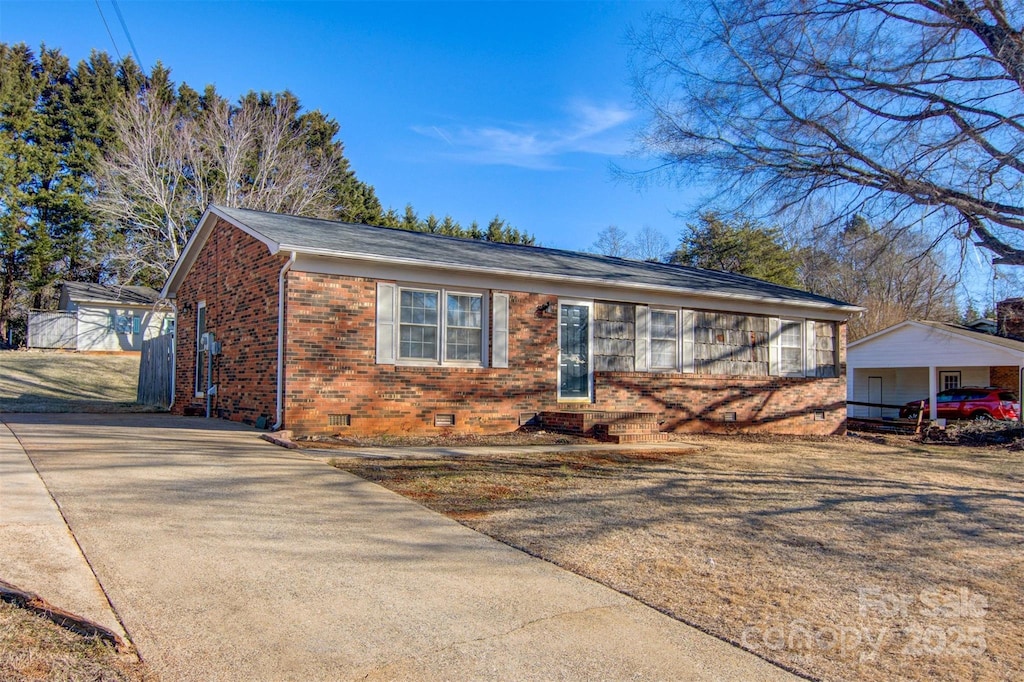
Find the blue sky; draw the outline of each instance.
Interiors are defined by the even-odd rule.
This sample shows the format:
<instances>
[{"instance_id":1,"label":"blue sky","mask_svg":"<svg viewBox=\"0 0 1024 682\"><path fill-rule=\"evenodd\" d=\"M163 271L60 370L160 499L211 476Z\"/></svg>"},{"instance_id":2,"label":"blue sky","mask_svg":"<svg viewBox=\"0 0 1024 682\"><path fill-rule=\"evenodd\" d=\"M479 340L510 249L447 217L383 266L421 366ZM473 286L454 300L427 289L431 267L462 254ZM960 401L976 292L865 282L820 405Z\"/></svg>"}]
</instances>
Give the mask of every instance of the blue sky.
<instances>
[{"instance_id":1,"label":"blue sky","mask_svg":"<svg viewBox=\"0 0 1024 682\"><path fill-rule=\"evenodd\" d=\"M614 224L632 235L645 225L660 231L674 246L685 221L675 216L693 211L701 197L698 188L655 186L642 190L613 176L612 165L638 171L653 163L631 152L645 115L632 106L626 30L665 5L660 2L396 2L283 2L116 0L143 64L149 69L158 59L172 70L172 78L198 88L213 82L221 94L233 99L251 90L292 91L307 109L320 109L340 123L345 150L360 179L373 185L383 204L401 211L411 202L421 216L450 214L465 225L475 219L484 225L497 213L518 228L533 233L542 245L577 250L590 248L600 230ZM0 0L0 41L60 47L75 63L95 49L126 55L132 51L112 0L97 0ZM1020 294L1016 268L1006 269L993 291L988 254L970 247L965 255L965 279L958 296L965 305L968 295L982 307L994 298ZM952 263L961 256L950 248Z\"/></svg>"},{"instance_id":2,"label":"blue sky","mask_svg":"<svg viewBox=\"0 0 1024 682\"><path fill-rule=\"evenodd\" d=\"M359 177L374 186L383 204L401 210L410 202L421 215L449 213L465 225L475 219L485 224L497 213L547 246L586 249L601 229L613 224L633 234L646 224L659 230L674 244L684 223L673 213L693 209L696 192L661 186L640 190L630 183L615 179L610 167L643 168L647 162L630 153L644 116L632 106L626 30L662 5L654 2L421 3L295 2L196 2L120 0L116 3L146 69L159 60L172 69L172 78L198 88L212 82L220 93L232 99L250 90L292 90L307 109L319 109L339 121L346 152ZM0 41L59 47L75 62L95 49L127 55L132 51L111 0L98 2L114 39L112 43L95 1L0 0Z\"/></svg>"}]
</instances>

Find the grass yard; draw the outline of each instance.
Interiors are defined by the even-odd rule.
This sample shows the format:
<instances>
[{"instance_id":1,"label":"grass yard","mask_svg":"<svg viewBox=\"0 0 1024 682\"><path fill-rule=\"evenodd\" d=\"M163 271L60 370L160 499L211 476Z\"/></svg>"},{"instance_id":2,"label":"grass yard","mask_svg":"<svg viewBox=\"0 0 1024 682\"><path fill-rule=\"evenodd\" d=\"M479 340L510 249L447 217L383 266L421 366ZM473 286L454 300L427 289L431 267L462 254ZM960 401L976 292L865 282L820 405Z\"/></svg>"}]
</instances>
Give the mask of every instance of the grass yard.
<instances>
[{"instance_id":1,"label":"grass yard","mask_svg":"<svg viewBox=\"0 0 1024 682\"><path fill-rule=\"evenodd\" d=\"M98 638L84 637L69 631L36 614L0 601L0 680L15 680L27 682L106 682L110 681L143 682L154 679L134 655L119 654L109 645Z\"/></svg>"},{"instance_id":2,"label":"grass yard","mask_svg":"<svg viewBox=\"0 0 1024 682\"><path fill-rule=\"evenodd\" d=\"M147 411L151 409L135 404L139 369L139 354L85 354L56 351L0 351L0 412L106 412Z\"/></svg>"},{"instance_id":3,"label":"grass yard","mask_svg":"<svg viewBox=\"0 0 1024 682\"><path fill-rule=\"evenodd\" d=\"M431 460L371 460L337 457L334 465L382 484L489 535L628 594L660 610L809 677L834 680L1003 680L1024 678L1024 468L1024 454L1003 449L924 446L905 439L834 438L819 440L687 436L692 452L664 452L652 446L629 453L607 451Z\"/></svg>"}]
</instances>

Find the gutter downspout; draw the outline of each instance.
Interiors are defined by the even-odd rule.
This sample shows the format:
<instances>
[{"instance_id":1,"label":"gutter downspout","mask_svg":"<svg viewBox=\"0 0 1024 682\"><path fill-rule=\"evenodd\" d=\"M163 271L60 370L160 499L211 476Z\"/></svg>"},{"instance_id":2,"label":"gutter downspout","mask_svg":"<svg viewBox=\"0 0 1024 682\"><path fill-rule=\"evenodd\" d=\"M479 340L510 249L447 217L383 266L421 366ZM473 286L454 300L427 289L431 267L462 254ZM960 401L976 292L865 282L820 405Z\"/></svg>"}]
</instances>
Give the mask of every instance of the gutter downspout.
<instances>
[{"instance_id":1,"label":"gutter downspout","mask_svg":"<svg viewBox=\"0 0 1024 682\"><path fill-rule=\"evenodd\" d=\"M276 408L275 421L270 431L276 431L281 428L283 417L283 394L284 382L283 378L284 362L285 305L285 279L286 275L296 261L297 253L292 251L290 257L281 270L279 276L278 346L277 351Z\"/></svg>"},{"instance_id":2,"label":"gutter downspout","mask_svg":"<svg viewBox=\"0 0 1024 682\"><path fill-rule=\"evenodd\" d=\"M168 299L167 301L173 311L174 319L174 340L172 346L172 356L170 380L171 395L168 407L168 411L172 408L175 402L176 394L176 362L177 358L178 322L179 317L176 303L172 300Z\"/></svg>"}]
</instances>

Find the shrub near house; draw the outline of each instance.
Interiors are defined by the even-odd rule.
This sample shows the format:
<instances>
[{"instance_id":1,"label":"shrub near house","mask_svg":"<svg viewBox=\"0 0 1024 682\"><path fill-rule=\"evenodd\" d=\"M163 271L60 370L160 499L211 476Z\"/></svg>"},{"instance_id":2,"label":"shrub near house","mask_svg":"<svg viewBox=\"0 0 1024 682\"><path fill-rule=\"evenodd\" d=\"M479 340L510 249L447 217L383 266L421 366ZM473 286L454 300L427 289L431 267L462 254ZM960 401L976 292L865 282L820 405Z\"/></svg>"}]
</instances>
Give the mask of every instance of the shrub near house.
<instances>
[{"instance_id":1,"label":"shrub near house","mask_svg":"<svg viewBox=\"0 0 1024 682\"><path fill-rule=\"evenodd\" d=\"M624 421L646 412L665 430L745 429L797 433L840 433L845 426L844 322L857 308L834 300L740 276L684 267L210 206L163 289L179 308L175 411L204 406L209 384L217 387L210 404L219 416L253 423L261 418L301 434L433 432L443 428L469 432L506 432L535 417L586 424L585 414L602 413ZM220 353L208 359L201 350L203 333L220 343Z\"/></svg>"}]
</instances>

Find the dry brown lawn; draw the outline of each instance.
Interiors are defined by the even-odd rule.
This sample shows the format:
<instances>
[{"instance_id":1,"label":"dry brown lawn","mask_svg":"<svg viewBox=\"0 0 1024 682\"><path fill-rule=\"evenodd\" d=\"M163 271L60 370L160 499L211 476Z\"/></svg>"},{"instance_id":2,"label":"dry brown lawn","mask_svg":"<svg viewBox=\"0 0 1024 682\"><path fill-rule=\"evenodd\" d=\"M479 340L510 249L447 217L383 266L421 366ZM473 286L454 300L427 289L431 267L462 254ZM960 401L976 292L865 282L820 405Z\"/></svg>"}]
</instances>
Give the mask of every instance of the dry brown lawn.
<instances>
[{"instance_id":1,"label":"dry brown lawn","mask_svg":"<svg viewBox=\"0 0 1024 682\"><path fill-rule=\"evenodd\" d=\"M29 682L106 682L110 681L143 682L155 679L134 655L120 654L111 646L98 638L82 636L69 631L36 614L0 601L0 680L15 680Z\"/></svg>"},{"instance_id":2,"label":"dry brown lawn","mask_svg":"<svg viewBox=\"0 0 1024 682\"><path fill-rule=\"evenodd\" d=\"M0 351L0 412L102 412L151 411L151 408L135 404L139 369L139 354L79 353L63 351Z\"/></svg>"},{"instance_id":3,"label":"dry brown lawn","mask_svg":"<svg viewBox=\"0 0 1024 682\"><path fill-rule=\"evenodd\" d=\"M484 456L439 460L335 460L337 466L384 485L498 539L617 589L673 616L808 677L833 680L1024 680L1024 611L1020 594L1024 581L1024 454L1007 450L920 445L905 439L832 438L823 440L686 437L695 447L689 452L664 452L653 446L630 453L606 451L520 456Z\"/></svg>"}]
</instances>

